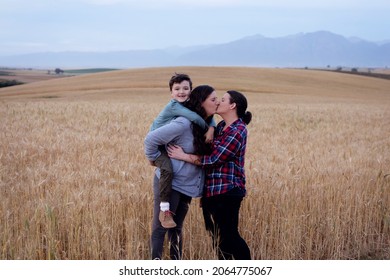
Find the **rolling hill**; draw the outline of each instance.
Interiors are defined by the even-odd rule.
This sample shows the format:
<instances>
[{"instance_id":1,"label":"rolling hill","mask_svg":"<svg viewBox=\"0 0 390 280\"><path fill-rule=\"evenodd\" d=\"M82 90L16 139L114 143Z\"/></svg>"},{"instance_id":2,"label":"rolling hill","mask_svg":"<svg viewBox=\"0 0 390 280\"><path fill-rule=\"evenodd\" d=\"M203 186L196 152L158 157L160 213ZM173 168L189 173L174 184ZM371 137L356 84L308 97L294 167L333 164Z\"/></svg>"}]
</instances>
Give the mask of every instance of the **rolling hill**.
<instances>
[{"instance_id":1,"label":"rolling hill","mask_svg":"<svg viewBox=\"0 0 390 280\"><path fill-rule=\"evenodd\" d=\"M234 89L249 93L261 94L272 98L276 100L280 97L290 96L294 98L303 97L308 97L312 99L321 98L334 98L339 101L352 99L367 102L371 100L381 100L385 102L390 101L390 80L347 74L339 72L293 69L252 68L248 67L165 67L163 68L150 68L121 70L92 74L88 74L51 80L43 81L0 89L0 99L19 99L36 100L42 98L52 98L68 100L87 100L91 98L97 98L105 100L122 99L129 99L151 93L161 93L168 101L169 95L168 81L172 74L176 72L188 73L193 79L194 85L209 84L215 87L219 91Z\"/></svg>"}]
</instances>

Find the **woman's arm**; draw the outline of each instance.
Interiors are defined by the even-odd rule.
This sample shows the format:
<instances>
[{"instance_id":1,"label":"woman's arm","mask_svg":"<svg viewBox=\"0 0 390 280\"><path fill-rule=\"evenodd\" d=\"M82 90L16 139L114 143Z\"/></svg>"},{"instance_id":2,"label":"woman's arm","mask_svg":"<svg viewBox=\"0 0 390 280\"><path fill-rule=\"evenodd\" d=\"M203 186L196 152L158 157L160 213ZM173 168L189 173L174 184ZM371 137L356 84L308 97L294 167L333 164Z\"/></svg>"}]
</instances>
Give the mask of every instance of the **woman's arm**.
<instances>
[{"instance_id":1,"label":"woman's arm","mask_svg":"<svg viewBox=\"0 0 390 280\"><path fill-rule=\"evenodd\" d=\"M181 147L176 145L169 145L167 148L167 150L169 157L179 160L185 161L196 165L201 165L200 156L192 154L189 154L185 153Z\"/></svg>"},{"instance_id":2,"label":"woman's arm","mask_svg":"<svg viewBox=\"0 0 390 280\"><path fill-rule=\"evenodd\" d=\"M241 148L241 134L234 132L230 135L227 135L217 146L213 146L213 150L211 154L202 156L191 154L186 154L182 149L182 148L176 145L169 145L167 149L168 155L172 158L185 161L196 165L209 166L217 166L222 165L231 160L235 155Z\"/></svg>"}]
</instances>

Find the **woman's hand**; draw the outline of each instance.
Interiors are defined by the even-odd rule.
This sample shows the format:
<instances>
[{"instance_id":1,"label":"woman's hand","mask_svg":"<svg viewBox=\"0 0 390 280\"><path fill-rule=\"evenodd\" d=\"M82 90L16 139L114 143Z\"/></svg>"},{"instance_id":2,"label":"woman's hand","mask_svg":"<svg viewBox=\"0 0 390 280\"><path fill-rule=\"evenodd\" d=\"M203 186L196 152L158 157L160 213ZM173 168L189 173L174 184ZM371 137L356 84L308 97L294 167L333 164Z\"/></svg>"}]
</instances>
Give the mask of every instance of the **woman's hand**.
<instances>
[{"instance_id":1,"label":"woman's hand","mask_svg":"<svg viewBox=\"0 0 390 280\"><path fill-rule=\"evenodd\" d=\"M168 145L167 149L168 155L171 158L179 160L185 160L186 158L186 154L183 150L182 147L175 145Z\"/></svg>"},{"instance_id":2,"label":"woman's hand","mask_svg":"<svg viewBox=\"0 0 390 280\"><path fill-rule=\"evenodd\" d=\"M180 146L174 145L169 145L167 149L168 155L171 158L188 162L199 166L200 165L201 165L200 157L198 155L186 154Z\"/></svg>"}]
</instances>

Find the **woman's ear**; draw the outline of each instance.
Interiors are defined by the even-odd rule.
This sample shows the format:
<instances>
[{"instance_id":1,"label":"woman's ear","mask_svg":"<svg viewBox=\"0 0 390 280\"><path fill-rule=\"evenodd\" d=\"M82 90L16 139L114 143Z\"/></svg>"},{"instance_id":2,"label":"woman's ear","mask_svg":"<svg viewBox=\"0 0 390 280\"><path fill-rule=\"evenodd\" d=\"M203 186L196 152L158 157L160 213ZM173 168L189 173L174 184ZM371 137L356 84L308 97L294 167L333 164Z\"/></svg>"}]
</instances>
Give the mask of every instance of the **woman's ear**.
<instances>
[{"instance_id":1,"label":"woman's ear","mask_svg":"<svg viewBox=\"0 0 390 280\"><path fill-rule=\"evenodd\" d=\"M230 105L230 109L235 109L236 107L236 103L231 103Z\"/></svg>"}]
</instances>

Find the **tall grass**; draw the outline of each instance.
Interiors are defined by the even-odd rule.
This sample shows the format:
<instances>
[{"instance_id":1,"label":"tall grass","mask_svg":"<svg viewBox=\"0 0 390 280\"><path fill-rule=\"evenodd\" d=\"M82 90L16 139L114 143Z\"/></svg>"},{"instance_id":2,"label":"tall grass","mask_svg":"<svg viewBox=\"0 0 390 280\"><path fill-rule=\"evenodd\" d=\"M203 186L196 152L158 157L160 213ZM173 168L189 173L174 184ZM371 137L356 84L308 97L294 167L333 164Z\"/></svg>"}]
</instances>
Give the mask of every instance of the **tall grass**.
<instances>
[{"instance_id":1,"label":"tall grass","mask_svg":"<svg viewBox=\"0 0 390 280\"><path fill-rule=\"evenodd\" d=\"M284 259L332 259L389 258L390 194L390 179L388 175L390 167L389 152L389 117L387 112L364 106L349 106L334 105L317 107L312 105L298 108L281 107L272 109L265 107L258 111L264 117L255 119L259 128L260 135L251 134L252 140L257 139L250 146L248 181L250 196L245 209L247 214L243 228L248 229L248 236L253 237L252 244L257 244L255 254L259 258Z\"/></svg>"},{"instance_id":2,"label":"tall grass","mask_svg":"<svg viewBox=\"0 0 390 280\"><path fill-rule=\"evenodd\" d=\"M59 98L22 100L2 100L0 106L0 259L150 259L149 241L152 216L152 187L153 169L143 156L143 140L153 119L168 100L167 93L157 90L157 94L140 90L138 94L112 93L112 98L85 98L76 100ZM249 127L249 137L246 164L248 194L242 205L240 231L251 249L253 259L390 259L390 116L389 103L373 100L368 101L304 97L295 97L254 92L247 93L253 119ZM185 222L184 259L216 259L210 240L204 228L199 200L194 199Z\"/></svg>"}]
</instances>

